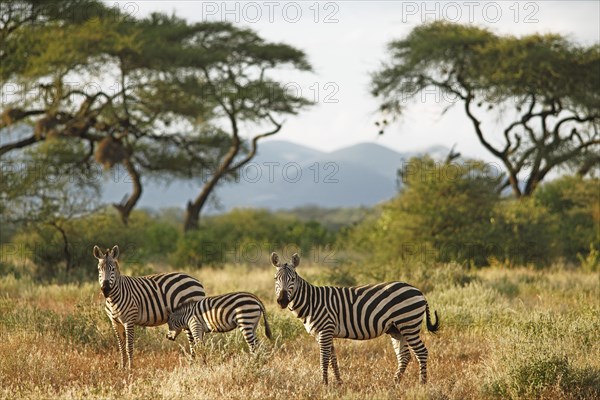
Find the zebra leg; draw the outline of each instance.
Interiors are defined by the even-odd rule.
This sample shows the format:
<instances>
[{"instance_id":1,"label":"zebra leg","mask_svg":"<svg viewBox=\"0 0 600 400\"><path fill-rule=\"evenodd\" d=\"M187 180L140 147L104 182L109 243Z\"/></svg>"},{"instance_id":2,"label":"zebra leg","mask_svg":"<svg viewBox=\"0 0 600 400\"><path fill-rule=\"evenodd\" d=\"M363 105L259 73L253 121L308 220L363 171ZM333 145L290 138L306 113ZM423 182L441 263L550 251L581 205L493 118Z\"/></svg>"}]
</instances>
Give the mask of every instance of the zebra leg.
<instances>
[{"instance_id":1,"label":"zebra leg","mask_svg":"<svg viewBox=\"0 0 600 400\"><path fill-rule=\"evenodd\" d=\"M126 364L126 360L125 337L125 331L123 325L119 322L115 320L111 319L112 326L117 338L120 355L121 359L120 366L121 368L125 368Z\"/></svg>"},{"instance_id":2,"label":"zebra leg","mask_svg":"<svg viewBox=\"0 0 600 400\"><path fill-rule=\"evenodd\" d=\"M188 340L190 340L190 351L193 358L195 358L196 352L196 346L200 346L203 343L204 329L202 325L195 316L189 321L189 329L185 332L191 334L191 340L188 335ZM204 352L202 352L203 361L206 363L206 358Z\"/></svg>"},{"instance_id":3,"label":"zebra leg","mask_svg":"<svg viewBox=\"0 0 600 400\"><path fill-rule=\"evenodd\" d=\"M322 331L318 334L317 338L320 348L320 363L322 374L322 381L324 385L328 385L328 368L330 361L331 357L331 353L333 345L333 336L332 332L328 331Z\"/></svg>"},{"instance_id":4,"label":"zebra leg","mask_svg":"<svg viewBox=\"0 0 600 400\"><path fill-rule=\"evenodd\" d=\"M428 352L423 342L419 336L418 331L416 334L410 335L405 335L406 340L411 349L415 355L419 364L420 370L420 383L423 384L427 383L427 364Z\"/></svg>"},{"instance_id":5,"label":"zebra leg","mask_svg":"<svg viewBox=\"0 0 600 400\"><path fill-rule=\"evenodd\" d=\"M392 343L397 359L398 363L398 367L395 376L395 381L399 382L407 367L411 359L410 351L407 343L405 339L400 335L396 335L391 338Z\"/></svg>"},{"instance_id":6,"label":"zebra leg","mask_svg":"<svg viewBox=\"0 0 600 400\"><path fill-rule=\"evenodd\" d=\"M331 351L330 366L332 367L337 383L341 384L342 382L336 356L335 349L333 344L332 342Z\"/></svg>"},{"instance_id":7,"label":"zebra leg","mask_svg":"<svg viewBox=\"0 0 600 400\"><path fill-rule=\"evenodd\" d=\"M190 329L185 329L185 332L188 340L191 358L195 358L195 342L194 337Z\"/></svg>"},{"instance_id":8,"label":"zebra leg","mask_svg":"<svg viewBox=\"0 0 600 400\"><path fill-rule=\"evenodd\" d=\"M133 365L133 347L134 337L134 325L131 323L126 323L125 325L124 323L125 334L125 338L127 354L128 364L128 369L131 369Z\"/></svg>"},{"instance_id":9,"label":"zebra leg","mask_svg":"<svg viewBox=\"0 0 600 400\"><path fill-rule=\"evenodd\" d=\"M256 331L258 320L253 323L239 323L238 327L242 333L249 347L251 353L255 353L258 346L259 342L256 335Z\"/></svg>"}]
</instances>

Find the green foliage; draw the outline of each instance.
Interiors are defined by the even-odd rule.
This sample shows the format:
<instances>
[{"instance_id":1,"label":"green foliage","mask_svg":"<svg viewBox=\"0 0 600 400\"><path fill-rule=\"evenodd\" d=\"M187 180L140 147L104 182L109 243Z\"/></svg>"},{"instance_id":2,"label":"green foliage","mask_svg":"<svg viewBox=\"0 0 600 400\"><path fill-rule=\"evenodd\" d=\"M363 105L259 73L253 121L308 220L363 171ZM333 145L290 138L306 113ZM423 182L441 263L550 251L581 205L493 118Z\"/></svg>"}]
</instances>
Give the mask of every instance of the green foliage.
<instances>
[{"instance_id":1,"label":"green foliage","mask_svg":"<svg viewBox=\"0 0 600 400\"><path fill-rule=\"evenodd\" d=\"M548 265L558 255L553 245L553 241L556 237L552 227L556 224L556 216L551 214L545 207L536 203L534 198L523 198L518 200L505 199L497 205L492 220L493 243L489 256L496 258L503 263L514 266L519 265L536 265L541 266Z\"/></svg>"},{"instance_id":2,"label":"green foliage","mask_svg":"<svg viewBox=\"0 0 600 400\"><path fill-rule=\"evenodd\" d=\"M534 196L517 199L499 197L496 190L503 176L496 176L484 163L438 164L426 157L411 160L401 173L404 187L399 195L356 226L338 236L338 242L349 262L359 265L368 264L373 277L383 278L410 261L427 265L433 262L455 262L477 266L493 263L510 266L521 265L545 266L560 260L572 263L579 261L589 269L595 268L597 253L593 250L600 247L600 198L598 194L598 180L567 176L543 184Z\"/></svg>"},{"instance_id":3,"label":"green foliage","mask_svg":"<svg viewBox=\"0 0 600 400\"><path fill-rule=\"evenodd\" d=\"M169 252L173 250L180 233L173 227L153 220L146 212L133 212L130 223L124 227L113 210L107 210L90 216L66 221L63 227L68 239L68 246L72 270L65 270L64 242L61 234L52 226L42 226L32 230L26 230L16 235L13 239L14 246L22 251L21 256L34 262L37 267L34 277L45 280L54 278L63 281L84 281L93 279L97 274L96 263L92 255L93 246L98 245L103 249L119 244L124 273L136 275L148 274L155 271L145 266L145 262L165 262Z\"/></svg>"},{"instance_id":4,"label":"green foliage","mask_svg":"<svg viewBox=\"0 0 600 400\"><path fill-rule=\"evenodd\" d=\"M554 246L557 253L570 262L575 262L579 259L579 255L592 254L592 247L600 248L600 194L599 190L600 180L596 178L586 179L576 176L565 176L542 185L535 195L536 203L545 208L554 216L555 222L553 226L554 232Z\"/></svg>"},{"instance_id":5,"label":"green foliage","mask_svg":"<svg viewBox=\"0 0 600 400\"><path fill-rule=\"evenodd\" d=\"M356 228L355 232L350 233L348 246L360 253L367 254L377 262L384 263L397 260L410 259L427 262L434 261L446 262L452 260L480 265L486 262L486 247L489 241L490 221L494 206L498 200L496 189L502 176L494 176L493 172L483 163L472 161L449 164L438 163L428 157L411 159L401 172L404 186L399 196L384 206L380 216L374 220L368 220Z\"/></svg>"},{"instance_id":6,"label":"green foliage","mask_svg":"<svg viewBox=\"0 0 600 400\"><path fill-rule=\"evenodd\" d=\"M390 61L372 76L372 94L380 100L382 113L398 117L404 113L410 99L417 99L419 94L426 90L436 90L461 103L478 139L485 149L504 164L509 178L506 183L510 185L516 197L531 195L552 169L567 165L576 166L585 174L589 172L591 165L597 165L600 133L600 96L597 89L600 85L600 75L596 73L600 65L600 45L581 46L558 34L532 34L520 37L498 35L485 28L441 21L416 26L404 39L392 41L389 45ZM501 130L489 127L496 125L498 120L506 121ZM495 108L499 119L492 119L489 112ZM525 181L525 185L519 185L520 180ZM387 116L382 125L387 125Z\"/></svg>"},{"instance_id":7,"label":"green foliage","mask_svg":"<svg viewBox=\"0 0 600 400\"><path fill-rule=\"evenodd\" d=\"M273 312L268 314L269 322L274 338L281 340L292 340L307 334L301 321L295 318L291 318L287 315L281 312Z\"/></svg>"},{"instance_id":8,"label":"green foliage","mask_svg":"<svg viewBox=\"0 0 600 400\"><path fill-rule=\"evenodd\" d=\"M88 302L80 301L75 307L73 311L62 318L60 324L62 327L58 333L75 346L89 346L97 350L105 349L114 346L114 339L107 316L103 310L95 304Z\"/></svg>"},{"instance_id":9,"label":"green foliage","mask_svg":"<svg viewBox=\"0 0 600 400\"><path fill-rule=\"evenodd\" d=\"M177 242L181 236L181 230L174 226L149 218L143 231L143 241L142 245L144 258L148 259L150 256L158 257L159 260L166 260L169 254L176 250Z\"/></svg>"},{"instance_id":10,"label":"green foliage","mask_svg":"<svg viewBox=\"0 0 600 400\"><path fill-rule=\"evenodd\" d=\"M125 227L114 210L106 209L91 215L60 221L60 226L66 237L68 256L65 252L65 236L53 225L35 225L24 227L3 245L1 270L7 273L32 274L37 280L86 281L94 278L96 274L96 263L91 254L94 244L107 249L117 243L120 247L123 273L130 275L144 275L156 272L153 265L170 262L179 269L186 266L200 266L208 264L222 264L228 262L258 264L267 262L269 254L275 250L283 250L287 253L300 252L308 255L313 250L320 251L334 243L334 234L315 221L301 221L292 216L277 216L265 210L234 210L226 214L208 217L202 222L202 229L183 235L170 211L153 215L143 211L135 211Z\"/></svg>"},{"instance_id":11,"label":"green foliage","mask_svg":"<svg viewBox=\"0 0 600 400\"><path fill-rule=\"evenodd\" d=\"M289 215L276 215L264 210L249 210L236 209L226 214L204 218L198 230L191 232L180 238L172 260L174 264L197 266L226 262L247 263L263 262L272 250L285 248L300 252L307 252L315 247L329 245L333 240L333 235L318 222L314 221L300 221L296 218Z\"/></svg>"},{"instance_id":12,"label":"green foliage","mask_svg":"<svg viewBox=\"0 0 600 400\"><path fill-rule=\"evenodd\" d=\"M592 368L582 368L575 365L565 356L556 356L538 355L524 363L514 366L506 379L494 382L485 388L490 394L499 398L524 398L531 399L552 397L558 395L565 398L590 399L600 396L600 374Z\"/></svg>"},{"instance_id":13,"label":"green foliage","mask_svg":"<svg viewBox=\"0 0 600 400\"><path fill-rule=\"evenodd\" d=\"M361 221L373 212L373 209L362 206L355 208L346 207L342 208L326 208L310 205L283 211L278 211L274 214L284 216L291 215L303 221L318 221L326 228L332 231L339 231L349 226Z\"/></svg>"},{"instance_id":14,"label":"green foliage","mask_svg":"<svg viewBox=\"0 0 600 400\"><path fill-rule=\"evenodd\" d=\"M426 86L431 84L437 72L446 85L445 90L450 91L454 82L461 80L468 86L476 89L482 93L485 100L494 102L535 93L547 98L564 98L574 107L590 110L599 106L599 96L588 88L600 86L600 77L591 71L598 67L600 61L597 45L582 47L569 42L565 37L555 34L533 34L519 38L512 36L499 36L484 28L439 21L418 26L404 39L390 42L389 47L394 63L373 76L373 91L379 95L388 96L389 101L394 101L393 94L403 90L412 95ZM401 106L397 99L393 104Z\"/></svg>"},{"instance_id":15,"label":"green foliage","mask_svg":"<svg viewBox=\"0 0 600 400\"><path fill-rule=\"evenodd\" d=\"M596 272L600 271L600 251L595 248L593 244L590 244L589 253L585 257L579 253L577 255L582 269L587 272Z\"/></svg>"},{"instance_id":16,"label":"green foliage","mask_svg":"<svg viewBox=\"0 0 600 400\"><path fill-rule=\"evenodd\" d=\"M80 151L76 160L54 159L59 168L80 172L88 171L97 164L109 169L123 164L134 186L134 193L118 208L124 223L142 194L141 177L167 180L174 177L193 178L212 174L213 179L204 184L202 197L206 199L219 181L233 178L243 159L250 159L256 154L255 141L244 137L264 137L277 132L282 126L276 121L286 114L294 114L312 102L300 96L289 93L286 84L275 77L276 69L312 70L304 52L286 44L268 42L252 30L224 22L190 23L180 18L157 13L143 19L137 19L97 1L82 0L41 4L36 1L9 1L2 9L7 21L0 29L0 38L3 50L0 76L7 82L16 82L16 93L5 102L0 117L0 128L20 128L21 132L0 146L0 156L7 154L20 158L25 147L33 154L44 151L42 143L57 138ZM197 219L203 203L193 209ZM255 135L240 134L241 126ZM32 196L41 203L36 190L31 190ZM269 124L278 129L262 131ZM1 207L2 213L12 207Z\"/></svg>"},{"instance_id":17,"label":"green foliage","mask_svg":"<svg viewBox=\"0 0 600 400\"><path fill-rule=\"evenodd\" d=\"M23 152L20 157L4 158L0 172L0 179L3 183L0 187L0 194L3 200L3 205L0 209L0 213L5 220L17 224L27 223L32 224L54 222L59 219L82 215L93 211L98 202L100 179L87 171L79 170L75 167L87 151L82 143L76 143L60 138L52 138L38 146L35 151L29 149Z\"/></svg>"}]
</instances>

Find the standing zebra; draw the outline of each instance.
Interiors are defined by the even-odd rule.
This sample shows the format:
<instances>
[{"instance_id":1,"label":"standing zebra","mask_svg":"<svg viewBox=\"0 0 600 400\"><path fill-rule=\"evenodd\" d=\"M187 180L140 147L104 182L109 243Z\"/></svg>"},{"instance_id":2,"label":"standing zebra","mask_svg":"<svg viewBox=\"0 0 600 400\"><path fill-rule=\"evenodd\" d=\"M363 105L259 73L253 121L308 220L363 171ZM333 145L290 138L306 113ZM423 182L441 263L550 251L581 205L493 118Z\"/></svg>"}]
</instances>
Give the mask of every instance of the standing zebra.
<instances>
[{"instance_id":1,"label":"standing zebra","mask_svg":"<svg viewBox=\"0 0 600 400\"><path fill-rule=\"evenodd\" d=\"M302 319L307 332L316 337L320 347L320 361L323 383L328 384L328 366L332 367L336 380L341 383L340 374L332 338L344 338L362 340L375 338L385 333L390 335L398 362L398 368L394 378L398 381L404 372L411 358L409 348L415 355L420 365L420 382L424 384L427 380L426 364L428 352L419 335L424 314L426 318L427 329L435 333L439 327L439 319L435 312L436 322L432 325L427 301L419 290L403 282L392 282L354 287L323 287L311 285L297 274L296 269L300 260L298 254L292 255L292 264L279 264L279 256L272 252L271 261L277 270L275 278L275 290L277 301L281 308L288 308L293 314Z\"/></svg>"},{"instance_id":2,"label":"standing zebra","mask_svg":"<svg viewBox=\"0 0 600 400\"><path fill-rule=\"evenodd\" d=\"M180 305L190 301L199 300L205 296L205 289L198 280L186 274L180 273L167 273L138 277L133 277L121 275L117 258L119 254L119 249L117 245L103 254L98 246L94 246L93 255L98 261L99 282L105 299L105 310L110 319L117 338L121 356L121 367L125 369L126 355L128 368L132 368L133 352L134 326L156 326L166 323L168 319L168 313ZM193 338L188 334L188 340L193 344Z\"/></svg>"},{"instance_id":3,"label":"standing zebra","mask_svg":"<svg viewBox=\"0 0 600 400\"><path fill-rule=\"evenodd\" d=\"M183 328L194 337L195 343L190 343L190 351L193 358L195 356L194 345L201 343L205 332L228 332L238 327L242 333L252 353L259 343L256 337L256 329L262 313L264 321L266 336L272 340L272 335L268 324L264 305L255 295L244 292L236 292L210 297L206 297L198 301L186 303L169 314L168 321L169 331L166 338L174 341Z\"/></svg>"}]
</instances>

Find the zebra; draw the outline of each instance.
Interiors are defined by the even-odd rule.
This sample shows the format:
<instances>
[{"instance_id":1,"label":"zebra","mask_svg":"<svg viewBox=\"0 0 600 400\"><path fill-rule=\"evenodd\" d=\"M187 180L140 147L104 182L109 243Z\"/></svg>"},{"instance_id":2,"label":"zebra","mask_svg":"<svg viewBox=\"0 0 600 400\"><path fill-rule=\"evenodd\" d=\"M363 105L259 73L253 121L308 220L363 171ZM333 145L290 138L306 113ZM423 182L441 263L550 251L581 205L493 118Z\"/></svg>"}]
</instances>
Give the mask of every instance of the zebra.
<instances>
[{"instance_id":1,"label":"zebra","mask_svg":"<svg viewBox=\"0 0 600 400\"><path fill-rule=\"evenodd\" d=\"M360 340L373 339L385 333L391 336L391 340L398 362L395 381L399 381L411 359L410 350L414 353L420 365L420 383L425 384L427 380L427 372L426 367L428 352L419 335L424 314L426 318L426 326L429 331L436 332L439 328L439 318L435 311L436 322L432 324L428 304L423 294L417 289L403 282L391 282L353 287L328 287L314 286L299 276L296 269L300 261L298 254L293 254L291 264L279 262L279 256L275 253L271 253L271 263L276 268L275 285L276 300L282 309L287 307L297 317L302 319L307 332L316 338L320 348L320 363L323 384L328 385L328 366L332 367L337 382L342 383L332 338L344 338Z\"/></svg>"},{"instance_id":2,"label":"zebra","mask_svg":"<svg viewBox=\"0 0 600 400\"><path fill-rule=\"evenodd\" d=\"M119 248L116 244L111 250L107 249L104 254L98 246L94 246L93 255L98 261L98 270L100 287L105 299L105 309L117 337L121 358L121 368L126 368L131 369L133 361L133 350L134 326L157 326L167 322L169 312L184 303L201 299L205 297L205 291L203 285L196 279L184 273L165 273L139 277L133 277L121 275L118 262ZM192 344L193 338L188 334L188 339Z\"/></svg>"},{"instance_id":3,"label":"zebra","mask_svg":"<svg viewBox=\"0 0 600 400\"><path fill-rule=\"evenodd\" d=\"M166 337L170 340L174 340L183 329L194 338L195 343L190 342L190 350L192 357L195 357L194 346L202 342L204 332L228 332L238 327L242 333L250 349L254 353L259 343L256 337L256 330L262 313L264 322L265 334L271 340L272 336L268 323L264 305L254 294L243 292L235 292L211 297L206 297L200 300L187 303L179 307L169 314L168 321L169 331Z\"/></svg>"}]
</instances>

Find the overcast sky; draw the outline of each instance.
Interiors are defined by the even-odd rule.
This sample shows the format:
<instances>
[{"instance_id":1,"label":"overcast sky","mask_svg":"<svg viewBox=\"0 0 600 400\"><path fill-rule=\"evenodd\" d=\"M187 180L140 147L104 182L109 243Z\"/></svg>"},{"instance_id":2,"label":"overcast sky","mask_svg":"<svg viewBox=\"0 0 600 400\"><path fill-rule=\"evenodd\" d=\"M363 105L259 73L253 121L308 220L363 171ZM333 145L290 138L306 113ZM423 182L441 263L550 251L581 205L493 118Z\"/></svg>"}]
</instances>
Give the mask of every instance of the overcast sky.
<instances>
[{"instance_id":1,"label":"overcast sky","mask_svg":"<svg viewBox=\"0 0 600 400\"><path fill-rule=\"evenodd\" d=\"M314 73L298 75L293 73L284 77L285 81L300 88L304 96L316 101L316 105L287 120L277 139L287 140L328 151L362 142L374 142L391 147L399 151L415 151L439 144L450 147L455 144L463 154L487 159L491 159L476 139L471 126L459 107L440 117L442 99L437 100L434 95L413 104L402 121L391 126L383 136L378 136L374 122L376 118L377 103L369 93L369 74L377 69L382 61L386 60L386 44L391 40L405 37L411 29L425 21L440 19L489 27L496 33L518 35L536 32L554 32L567 35L571 40L587 44L598 43L600 35L600 1L534 1L499 1L495 2L461 1L454 2L390 1L281 2L277 1L238 2L204 1L139 1L121 2L107 1L108 5L118 7L139 17L144 17L155 11L173 13L192 22L207 20L225 20L252 28L269 41L285 42L305 51L314 69Z\"/></svg>"}]
</instances>

